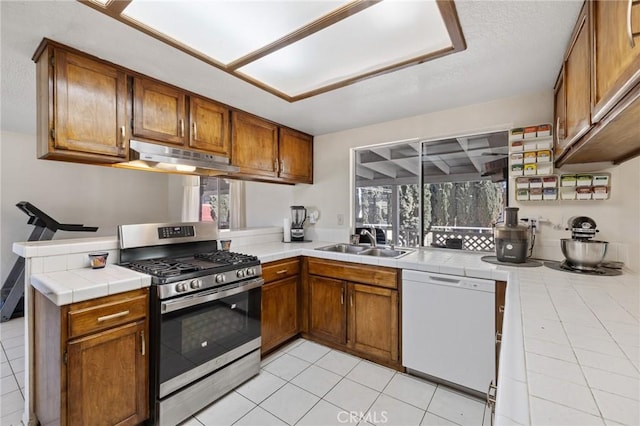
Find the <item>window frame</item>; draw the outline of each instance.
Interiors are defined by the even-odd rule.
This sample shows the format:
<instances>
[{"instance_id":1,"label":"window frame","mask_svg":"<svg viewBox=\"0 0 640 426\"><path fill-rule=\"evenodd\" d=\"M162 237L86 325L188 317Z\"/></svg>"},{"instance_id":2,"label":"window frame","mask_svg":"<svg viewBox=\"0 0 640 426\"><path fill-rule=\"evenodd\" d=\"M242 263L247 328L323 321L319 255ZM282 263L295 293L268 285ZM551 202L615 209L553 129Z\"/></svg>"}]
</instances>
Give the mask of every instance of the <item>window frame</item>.
<instances>
[{"instance_id":1,"label":"window frame","mask_svg":"<svg viewBox=\"0 0 640 426\"><path fill-rule=\"evenodd\" d=\"M356 203L357 191L357 171L358 151L375 148L381 148L404 144L419 143L417 183L420 195L419 199L418 248L429 247L425 246L424 223L424 189L423 168L422 159L425 154L425 146L430 143L455 138L471 138L488 134L505 132L507 136L505 148L508 156L508 135L509 129L513 126L495 126L497 127L487 128L472 132L454 134L442 136L426 138L413 138L377 144L365 145L354 147L350 149L350 204L349 208L350 214L350 231L355 232L356 224L357 220L356 215L357 201ZM505 177L504 205L508 207L510 198L510 192L509 175ZM393 233L393 243L397 243L399 236L399 226L392 225ZM397 200L395 203L396 210L391 222L399 222L400 215L399 214ZM397 189L399 185L395 184L394 195L398 193Z\"/></svg>"}]
</instances>

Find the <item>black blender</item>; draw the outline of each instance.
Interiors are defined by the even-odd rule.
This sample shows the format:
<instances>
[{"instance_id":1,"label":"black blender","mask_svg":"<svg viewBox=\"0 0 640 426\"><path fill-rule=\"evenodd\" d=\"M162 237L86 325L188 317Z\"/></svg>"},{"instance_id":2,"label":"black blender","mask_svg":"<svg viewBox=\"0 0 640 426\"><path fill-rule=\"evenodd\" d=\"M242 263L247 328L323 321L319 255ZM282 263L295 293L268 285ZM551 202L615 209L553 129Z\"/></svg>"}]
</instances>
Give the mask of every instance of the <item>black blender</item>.
<instances>
[{"instance_id":1,"label":"black blender","mask_svg":"<svg viewBox=\"0 0 640 426\"><path fill-rule=\"evenodd\" d=\"M291 241L304 241L304 229L303 225L307 217L307 209L303 206L291 206L291 211L292 217L290 235L291 233Z\"/></svg>"}]
</instances>

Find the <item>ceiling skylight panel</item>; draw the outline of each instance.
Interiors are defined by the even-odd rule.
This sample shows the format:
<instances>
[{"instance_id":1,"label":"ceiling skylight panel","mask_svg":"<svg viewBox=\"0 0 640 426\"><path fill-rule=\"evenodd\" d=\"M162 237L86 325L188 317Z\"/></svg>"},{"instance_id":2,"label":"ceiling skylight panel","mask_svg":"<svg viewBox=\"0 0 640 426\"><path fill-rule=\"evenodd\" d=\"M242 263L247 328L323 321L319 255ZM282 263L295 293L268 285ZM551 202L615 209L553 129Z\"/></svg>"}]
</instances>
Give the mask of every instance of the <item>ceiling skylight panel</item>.
<instances>
[{"instance_id":1,"label":"ceiling skylight panel","mask_svg":"<svg viewBox=\"0 0 640 426\"><path fill-rule=\"evenodd\" d=\"M451 48L452 43L435 1L400 1L386 0L280 50L236 70L291 96L298 95L369 72L416 58L441 49Z\"/></svg>"},{"instance_id":2,"label":"ceiling skylight panel","mask_svg":"<svg viewBox=\"0 0 640 426\"><path fill-rule=\"evenodd\" d=\"M229 63L293 32L299 28L344 5L347 1L228 1L224 0L178 1L134 0L123 11L123 16L134 20L223 64Z\"/></svg>"}]
</instances>

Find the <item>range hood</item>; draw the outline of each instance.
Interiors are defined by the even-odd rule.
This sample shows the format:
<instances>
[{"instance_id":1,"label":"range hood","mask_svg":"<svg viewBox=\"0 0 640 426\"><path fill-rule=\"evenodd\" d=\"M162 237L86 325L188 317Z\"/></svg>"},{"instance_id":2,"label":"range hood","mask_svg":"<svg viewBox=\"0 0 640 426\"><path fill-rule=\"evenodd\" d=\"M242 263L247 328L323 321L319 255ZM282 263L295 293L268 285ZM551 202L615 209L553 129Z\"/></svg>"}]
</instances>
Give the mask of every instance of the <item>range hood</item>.
<instances>
[{"instance_id":1,"label":"range hood","mask_svg":"<svg viewBox=\"0 0 640 426\"><path fill-rule=\"evenodd\" d=\"M116 164L113 166L143 170L158 171L168 173L176 173L206 176L214 176L237 172L240 168L230 165L229 158L221 156L182 149L183 148L172 147L134 140L130 140L129 146L130 156L130 161Z\"/></svg>"}]
</instances>

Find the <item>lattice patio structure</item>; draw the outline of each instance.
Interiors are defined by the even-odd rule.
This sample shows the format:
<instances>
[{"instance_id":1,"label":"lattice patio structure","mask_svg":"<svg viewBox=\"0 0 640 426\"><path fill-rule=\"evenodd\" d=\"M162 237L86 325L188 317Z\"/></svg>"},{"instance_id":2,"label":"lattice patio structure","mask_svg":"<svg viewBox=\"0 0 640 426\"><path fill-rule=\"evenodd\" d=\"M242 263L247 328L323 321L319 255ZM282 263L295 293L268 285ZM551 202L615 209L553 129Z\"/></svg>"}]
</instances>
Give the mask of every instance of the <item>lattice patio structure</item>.
<instances>
[{"instance_id":1,"label":"lattice patio structure","mask_svg":"<svg viewBox=\"0 0 640 426\"><path fill-rule=\"evenodd\" d=\"M454 227L451 231L435 230L432 227L431 236L431 240L429 244L437 246L446 246L446 241L449 239L462 239L462 249L470 251L493 251L495 248L493 233L491 228L484 228L472 230L464 230L456 231Z\"/></svg>"}]
</instances>

